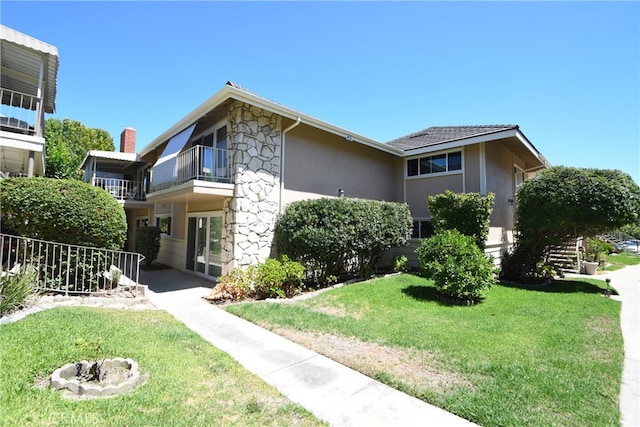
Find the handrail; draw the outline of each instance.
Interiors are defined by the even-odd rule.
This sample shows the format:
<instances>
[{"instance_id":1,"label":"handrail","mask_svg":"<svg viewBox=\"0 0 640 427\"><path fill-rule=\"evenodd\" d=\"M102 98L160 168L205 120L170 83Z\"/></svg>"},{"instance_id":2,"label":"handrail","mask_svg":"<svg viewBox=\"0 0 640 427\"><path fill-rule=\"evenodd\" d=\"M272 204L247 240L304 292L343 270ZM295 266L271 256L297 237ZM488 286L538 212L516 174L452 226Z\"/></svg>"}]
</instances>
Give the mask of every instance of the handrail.
<instances>
[{"instance_id":1,"label":"handrail","mask_svg":"<svg viewBox=\"0 0 640 427\"><path fill-rule=\"evenodd\" d=\"M0 234L0 258L5 274L18 274L21 269L30 266L38 272L38 277L34 286L37 290L42 291L70 294L116 293L120 291L127 291L137 295L143 293L139 284L139 264L145 257L138 253L113 250L46 241L5 234Z\"/></svg>"},{"instance_id":2,"label":"handrail","mask_svg":"<svg viewBox=\"0 0 640 427\"><path fill-rule=\"evenodd\" d=\"M0 114L0 129L30 135L43 136L43 123L44 119L42 107L42 98L37 96L16 91L5 88L0 88L0 97L1 101Z\"/></svg>"},{"instance_id":3,"label":"handrail","mask_svg":"<svg viewBox=\"0 0 640 427\"><path fill-rule=\"evenodd\" d=\"M142 201L146 201L146 195L144 189L143 181L137 181L114 178L95 177L92 182L93 185L102 188L118 200Z\"/></svg>"}]
</instances>

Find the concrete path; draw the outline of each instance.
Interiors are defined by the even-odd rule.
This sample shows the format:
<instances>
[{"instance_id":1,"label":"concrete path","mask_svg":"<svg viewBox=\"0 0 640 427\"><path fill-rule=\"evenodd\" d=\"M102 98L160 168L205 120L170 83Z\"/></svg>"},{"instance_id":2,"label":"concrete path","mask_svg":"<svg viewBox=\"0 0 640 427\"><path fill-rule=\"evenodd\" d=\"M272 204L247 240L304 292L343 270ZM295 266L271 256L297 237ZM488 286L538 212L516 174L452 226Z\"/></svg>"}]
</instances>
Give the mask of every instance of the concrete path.
<instances>
[{"instance_id":1,"label":"concrete path","mask_svg":"<svg viewBox=\"0 0 640 427\"><path fill-rule=\"evenodd\" d=\"M620 397L619 402L623 427L640 427L640 300L640 264L608 273L597 277L610 278L612 286L620 295L612 297L622 301L621 314L621 328L624 341L624 361Z\"/></svg>"},{"instance_id":2,"label":"concrete path","mask_svg":"<svg viewBox=\"0 0 640 427\"><path fill-rule=\"evenodd\" d=\"M278 389L284 395L307 409L320 419L335 426L474 426L471 422L398 391L349 368L231 314L200 298L210 292L212 284L194 276L171 270L156 270L142 273L140 282L149 286L148 298L156 306L167 311L211 343L233 357L247 369Z\"/></svg>"}]
</instances>

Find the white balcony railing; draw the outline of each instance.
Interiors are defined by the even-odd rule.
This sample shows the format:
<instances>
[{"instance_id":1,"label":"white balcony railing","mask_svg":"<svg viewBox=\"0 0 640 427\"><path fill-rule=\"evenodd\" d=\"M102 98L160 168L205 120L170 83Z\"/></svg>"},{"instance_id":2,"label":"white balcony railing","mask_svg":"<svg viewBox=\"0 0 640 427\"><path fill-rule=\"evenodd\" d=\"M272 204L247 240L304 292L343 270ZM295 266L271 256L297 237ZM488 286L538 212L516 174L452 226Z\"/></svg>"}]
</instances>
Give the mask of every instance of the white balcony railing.
<instances>
[{"instance_id":1,"label":"white balcony railing","mask_svg":"<svg viewBox=\"0 0 640 427\"><path fill-rule=\"evenodd\" d=\"M232 182L231 170L232 160L232 151L224 149L200 146L195 146L179 154L174 158L155 166L152 170L152 174L151 191L157 191L194 180L199 180L213 182L228 183Z\"/></svg>"},{"instance_id":2,"label":"white balcony railing","mask_svg":"<svg viewBox=\"0 0 640 427\"><path fill-rule=\"evenodd\" d=\"M0 88L0 97L1 101L0 112L0 129L3 130L20 133L28 135L43 136L43 124L42 99L36 96L22 93L3 88Z\"/></svg>"},{"instance_id":3,"label":"white balcony railing","mask_svg":"<svg viewBox=\"0 0 640 427\"><path fill-rule=\"evenodd\" d=\"M144 190L143 182L113 178L97 177L93 179L93 185L102 188L118 200L123 201L146 201L146 196Z\"/></svg>"}]
</instances>

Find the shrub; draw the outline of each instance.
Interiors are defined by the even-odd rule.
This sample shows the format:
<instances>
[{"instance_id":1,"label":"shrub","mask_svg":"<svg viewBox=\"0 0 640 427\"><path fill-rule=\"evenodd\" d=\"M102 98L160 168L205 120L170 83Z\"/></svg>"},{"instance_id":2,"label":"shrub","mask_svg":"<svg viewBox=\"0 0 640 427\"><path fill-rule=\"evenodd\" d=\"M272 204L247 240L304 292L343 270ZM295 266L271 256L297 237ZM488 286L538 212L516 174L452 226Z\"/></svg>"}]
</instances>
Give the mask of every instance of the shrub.
<instances>
[{"instance_id":1,"label":"shrub","mask_svg":"<svg viewBox=\"0 0 640 427\"><path fill-rule=\"evenodd\" d=\"M640 214L640 188L629 175L617 170L592 169L557 166L542 171L533 178L524 182L518 189L518 203L515 217L518 234L516 244L512 252L503 261L502 278L514 281L521 281L534 273L538 265L543 259L549 245L559 245L582 236L593 236L611 231L629 224L636 224Z\"/></svg>"},{"instance_id":2,"label":"shrub","mask_svg":"<svg viewBox=\"0 0 640 427\"><path fill-rule=\"evenodd\" d=\"M257 299L290 297L300 293L303 287L304 266L298 262L292 261L284 255L281 261L270 258L263 263L245 268L235 268L227 274L220 277L219 282L213 289L211 295L206 299L215 300L237 300L249 297Z\"/></svg>"},{"instance_id":3,"label":"shrub","mask_svg":"<svg viewBox=\"0 0 640 427\"><path fill-rule=\"evenodd\" d=\"M116 250L121 249L126 238L127 224L124 209L115 199L103 190L86 183L74 180L62 180L46 178L12 178L0 180L0 206L2 206L2 223L21 236L32 238L77 245L97 247Z\"/></svg>"},{"instance_id":4,"label":"shrub","mask_svg":"<svg viewBox=\"0 0 640 427\"><path fill-rule=\"evenodd\" d=\"M18 271L14 272L4 272L0 264L0 316L7 314L21 307L24 303L28 296L34 293L34 285L38 275L36 270L32 267L28 265L23 267L19 267Z\"/></svg>"},{"instance_id":5,"label":"shrub","mask_svg":"<svg viewBox=\"0 0 640 427\"><path fill-rule=\"evenodd\" d=\"M407 204L343 198L323 199L297 201L289 205L276 223L275 234L278 251L303 264L310 275L325 281L327 277L348 274L367 273L375 270L385 250L395 247L406 245L410 236L412 220Z\"/></svg>"},{"instance_id":6,"label":"shrub","mask_svg":"<svg viewBox=\"0 0 640 427\"><path fill-rule=\"evenodd\" d=\"M136 233L136 251L143 255L145 257L144 261L146 265L150 265L158 256L160 248L161 231L159 227L152 226L138 227Z\"/></svg>"},{"instance_id":7,"label":"shrub","mask_svg":"<svg viewBox=\"0 0 640 427\"><path fill-rule=\"evenodd\" d=\"M485 243L489 232L490 218L495 198L495 193L489 193L484 196L477 193L457 193L447 190L446 192L435 196L428 196L428 203L429 209L432 215L432 224L435 233L445 230L454 229L458 230L461 234L474 237L476 243L479 248L484 249Z\"/></svg>"},{"instance_id":8,"label":"shrub","mask_svg":"<svg viewBox=\"0 0 640 427\"><path fill-rule=\"evenodd\" d=\"M392 258L392 271L395 272L405 272L409 271L409 269L408 260L406 256L402 255L397 255Z\"/></svg>"},{"instance_id":9,"label":"shrub","mask_svg":"<svg viewBox=\"0 0 640 427\"><path fill-rule=\"evenodd\" d=\"M429 238L422 241L421 245L417 250L418 258L427 278L434 280L436 288L441 295L452 298L476 302L480 299L480 291L490 288L495 281L494 276L495 268L491 259L478 248L473 237L462 235L458 230L444 230Z\"/></svg>"},{"instance_id":10,"label":"shrub","mask_svg":"<svg viewBox=\"0 0 640 427\"><path fill-rule=\"evenodd\" d=\"M597 238L587 238L586 243L585 260L589 262L597 262L599 263L604 260L605 255L613 253L615 249L613 245L601 239Z\"/></svg>"}]
</instances>

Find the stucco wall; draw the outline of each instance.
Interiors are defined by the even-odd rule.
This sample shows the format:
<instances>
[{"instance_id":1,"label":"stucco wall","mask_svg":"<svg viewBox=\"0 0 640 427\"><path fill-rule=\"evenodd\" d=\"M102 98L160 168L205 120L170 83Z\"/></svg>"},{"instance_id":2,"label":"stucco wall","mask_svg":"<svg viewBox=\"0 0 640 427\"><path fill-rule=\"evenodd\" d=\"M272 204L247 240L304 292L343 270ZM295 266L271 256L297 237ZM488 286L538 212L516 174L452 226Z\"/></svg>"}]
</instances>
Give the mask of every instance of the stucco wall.
<instances>
[{"instance_id":1,"label":"stucco wall","mask_svg":"<svg viewBox=\"0 0 640 427\"><path fill-rule=\"evenodd\" d=\"M428 196L442 193L449 190L459 193L463 191L463 187L462 183L463 177L463 173L455 173L451 174L436 176L429 176L407 179L406 184L406 200L409 205L413 218L419 218L430 217L427 200Z\"/></svg>"},{"instance_id":2,"label":"stucco wall","mask_svg":"<svg viewBox=\"0 0 640 427\"><path fill-rule=\"evenodd\" d=\"M392 201L402 201L402 193L398 192L397 179L397 165L392 155L308 126L303 123L286 133L283 205L305 198L326 197L337 197L339 189L343 189L346 197L351 197Z\"/></svg>"}]
</instances>

